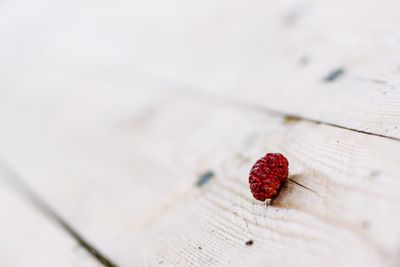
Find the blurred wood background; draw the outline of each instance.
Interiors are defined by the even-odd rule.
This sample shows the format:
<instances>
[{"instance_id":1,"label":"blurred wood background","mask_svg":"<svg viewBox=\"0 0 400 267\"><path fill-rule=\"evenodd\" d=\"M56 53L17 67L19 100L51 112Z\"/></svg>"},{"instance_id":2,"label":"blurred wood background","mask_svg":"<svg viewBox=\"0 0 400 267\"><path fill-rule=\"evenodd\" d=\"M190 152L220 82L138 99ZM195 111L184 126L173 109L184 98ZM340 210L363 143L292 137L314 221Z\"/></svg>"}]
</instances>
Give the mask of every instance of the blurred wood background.
<instances>
[{"instance_id":1,"label":"blurred wood background","mask_svg":"<svg viewBox=\"0 0 400 267\"><path fill-rule=\"evenodd\" d=\"M358 0L208 1L50 1L0 1L0 203L2 214L0 225L0 266L400 266L400 2L396 0ZM272 206L253 200L248 188L248 172L254 161L270 151L285 153L290 163L290 180Z\"/></svg>"}]
</instances>

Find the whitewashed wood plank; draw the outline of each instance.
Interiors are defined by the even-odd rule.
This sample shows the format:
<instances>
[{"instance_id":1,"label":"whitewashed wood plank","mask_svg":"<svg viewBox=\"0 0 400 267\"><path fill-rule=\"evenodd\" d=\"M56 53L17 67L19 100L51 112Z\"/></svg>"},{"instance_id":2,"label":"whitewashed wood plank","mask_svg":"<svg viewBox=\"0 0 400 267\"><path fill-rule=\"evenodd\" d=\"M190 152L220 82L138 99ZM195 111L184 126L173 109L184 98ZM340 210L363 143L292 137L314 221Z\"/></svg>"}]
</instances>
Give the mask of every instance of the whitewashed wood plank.
<instances>
[{"instance_id":1,"label":"whitewashed wood plank","mask_svg":"<svg viewBox=\"0 0 400 267\"><path fill-rule=\"evenodd\" d=\"M21 267L30 266L47 267L55 266L68 267L77 266L86 267L103 266L83 249L77 243L74 239L70 236L58 225L53 221L49 220L41 211L37 209L26 199L20 195L6 182L2 174L0 174L0 208L2 215L0 222L0 266L6 266Z\"/></svg>"},{"instance_id":2,"label":"whitewashed wood plank","mask_svg":"<svg viewBox=\"0 0 400 267\"><path fill-rule=\"evenodd\" d=\"M9 89L24 88L34 90L41 88L64 91L81 89L83 84L95 86L107 86L111 89L125 85L135 86L134 79L141 79L169 84L172 88L203 89L211 93L248 101L259 106L342 126L396 138L400 138L399 115L399 32L400 20L398 14L399 0L314 1L310 0L258 1L193 1L165 3L161 1L141 1L95 2L67 1L63 2L43 1L34 4L26 0L3 3L0 27L1 86ZM344 73L333 82L325 83L324 79L334 70L343 69Z\"/></svg>"},{"instance_id":3,"label":"whitewashed wood plank","mask_svg":"<svg viewBox=\"0 0 400 267\"><path fill-rule=\"evenodd\" d=\"M399 261L399 184L400 171L398 167L400 147L398 142L314 123L285 121L281 118L219 103L182 96L178 97L162 98L150 113L143 111L144 121L135 110L130 121L128 111L104 120L99 119L109 111L122 104L113 98L98 105L89 122L84 114L85 105L76 105L73 110L59 107L51 111L48 107L53 103L51 99L40 103L40 108L33 103L16 105L18 98L2 106L14 115L8 121L2 111L3 127L0 140L8 161L20 170L21 176L81 232L119 264L144 266L158 264L187 266L192 265L242 266L246 264L266 264L326 266L395 266ZM272 207L266 207L252 199L247 184L247 174L252 162L268 151L282 151L290 159L292 179L310 189L291 183ZM197 176L206 170L213 170L217 175L201 189L195 186ZM254 239L254 246L247 247L244 242Z\"/></svg>"},{"instance_id":4,"label":"whitewashed wood plank","mask_svg":"<svg viewBox=\"0 0 400 267\"><path fill-rule=\"evenodd\" d=\"M235 98L279 111L356 129L398 138L398 1L295 1L266 2L260 1L233 1L186 2L178 6L157 2L81 3L70 1L58 6L48 1L27 5L28 1L5 2L2 11L0 53L1 59L2 115L1 143L4 155L32 187L39 192L79 229L121 264L218 265L270 264L291 265L298 263L313 265L352 266L362 264L367 266L398 265L398 210L394 203L398 198L398 147L395 143L310 123L283 125L278 118L188 102L184 107L177 101L151 97L146 93L128 92L143 88L137 80L155 80L165 87L183 87L183 91L202 92L196 88L204 88L208 93ZM253 160L269 149L283 150L288 154L299 181L320 194L290 184L287 191L277 203L277 211L260 206L249 199L245 178L250 162L238 167L232 155L239 153L241 158ZM196 175L212 167L218 176L203 190L193 189ZM325 83L323 78L338 67L346 71L335 82ZM168 103L158 114L156 105L148 103ZM252 247L242 246L250 237L256 241Z\"/></svg>"}]
</instances>

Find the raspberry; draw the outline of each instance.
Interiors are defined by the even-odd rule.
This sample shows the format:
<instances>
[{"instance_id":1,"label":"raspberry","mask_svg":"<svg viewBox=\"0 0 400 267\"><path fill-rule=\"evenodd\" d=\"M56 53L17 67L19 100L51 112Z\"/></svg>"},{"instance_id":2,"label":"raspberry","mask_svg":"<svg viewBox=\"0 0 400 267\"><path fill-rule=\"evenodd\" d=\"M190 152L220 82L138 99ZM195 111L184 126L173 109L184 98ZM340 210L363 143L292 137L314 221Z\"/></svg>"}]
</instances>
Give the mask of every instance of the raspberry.
<instances>
[{"instance_id":1,"label":"raspberry","mask_svg":"<svg viewBox=\"0 0 400 267\"><path fill-rule=\"evenodd\" d=\"M286 182L288 175L288 161L282 154L276 153L268 153L263 157L256 162L252 168L249 175L249 182L251 191L255 199L262 201L275 198L278 194L282 186Z\"/></svg>"}]
</instances>

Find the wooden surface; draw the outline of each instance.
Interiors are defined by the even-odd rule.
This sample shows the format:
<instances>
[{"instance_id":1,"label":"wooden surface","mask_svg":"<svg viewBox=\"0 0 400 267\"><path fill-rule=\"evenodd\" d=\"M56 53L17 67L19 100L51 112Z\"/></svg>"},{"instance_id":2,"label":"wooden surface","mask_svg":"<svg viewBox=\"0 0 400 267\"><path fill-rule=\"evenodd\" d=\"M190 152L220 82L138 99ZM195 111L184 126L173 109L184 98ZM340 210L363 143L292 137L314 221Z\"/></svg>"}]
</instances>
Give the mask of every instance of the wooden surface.
<instances>
[{"instance_id":1,"label":"wooden surface","mask_svg":"<svg viewBox=\"0 0 400 267\"><path fill-rule=\"evenodd\" d=\"M374 1L193 1L166 3L161 1L65 2L40 1L36 3L21 1L1 2L0 19L0 178L0 200L4 218L0 223L0 266L355 266L400 266L400 58L400 3L394 0ZM270 150L284 153L290 161L290 180L277 199L269 205L252 199L246 178L253 162Z\"/></svg>"},{"instance_id":2,"label":"wooden surface","mask_svg":"<svg viewBox=\"0 0 400 267\"><path fill-rule=\"evenodd\" d=\"M76 240L64 232L51 221L46 218L41 212L29 205L27 201L10 189L10 184L4 182L4 177L1 177L0 196L0 206L2 213L0 232L1 237L0 242L0 264L3 266L13 266L17 267L34 266L42 266L46 267L57 266L87 266L93 267L104 266L95 260L84 250L77 244Z\"/></svg>"}]
</instances>

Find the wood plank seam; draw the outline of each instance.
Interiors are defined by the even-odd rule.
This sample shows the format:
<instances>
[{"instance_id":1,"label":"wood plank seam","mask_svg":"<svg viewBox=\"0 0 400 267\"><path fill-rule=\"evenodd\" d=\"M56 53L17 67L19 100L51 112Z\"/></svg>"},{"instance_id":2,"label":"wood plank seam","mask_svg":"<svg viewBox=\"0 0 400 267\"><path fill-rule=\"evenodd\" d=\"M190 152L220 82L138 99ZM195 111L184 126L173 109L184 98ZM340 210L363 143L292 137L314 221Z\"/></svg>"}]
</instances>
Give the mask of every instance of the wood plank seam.
<instances>
[{"instance_id":1,"label":"wood plank seam","mask_svg":"<svg viewBox=\"0 0 400 267\"><path fill-rule=\"evenodd\" d=\"M374 133L363 130L359 130L351 127L348 127L337 124L315 119L282 111L262 106L256 103L252 103L248 101L243 100L227 95L216 95L204 93L196 92L194 90L186 91L186 90L182 92L192 97L200 97L200 99L206 99L209 101L217 101L218 103L239 108L263 113L267 113L274 116L279 116L283 118L288 121L303 121L310 122L316 124L320 124L337 128L368 135L375 136L387 139L396 141L400 141L400 139L392 136L388 136L383 134Z\"/></svg>"},{"instance_id":2,"label":"wood plank seam","mask_svg":"<svg viewBox=\"0 0 400 267\"><path fill-rule=\"evenodd\" d=\"M101 252L97 249L90 243L79 233L48 204L41 198L31 189L29 187L12 167L2 158L0 158L0 170L4 175L5 179L15 190L18 193L28 200L28 202L53 221L57 224L68 234L81 246L103 265L109 267L116 267L118 266L114 263Z\"/></svg>"}]
</instances>

